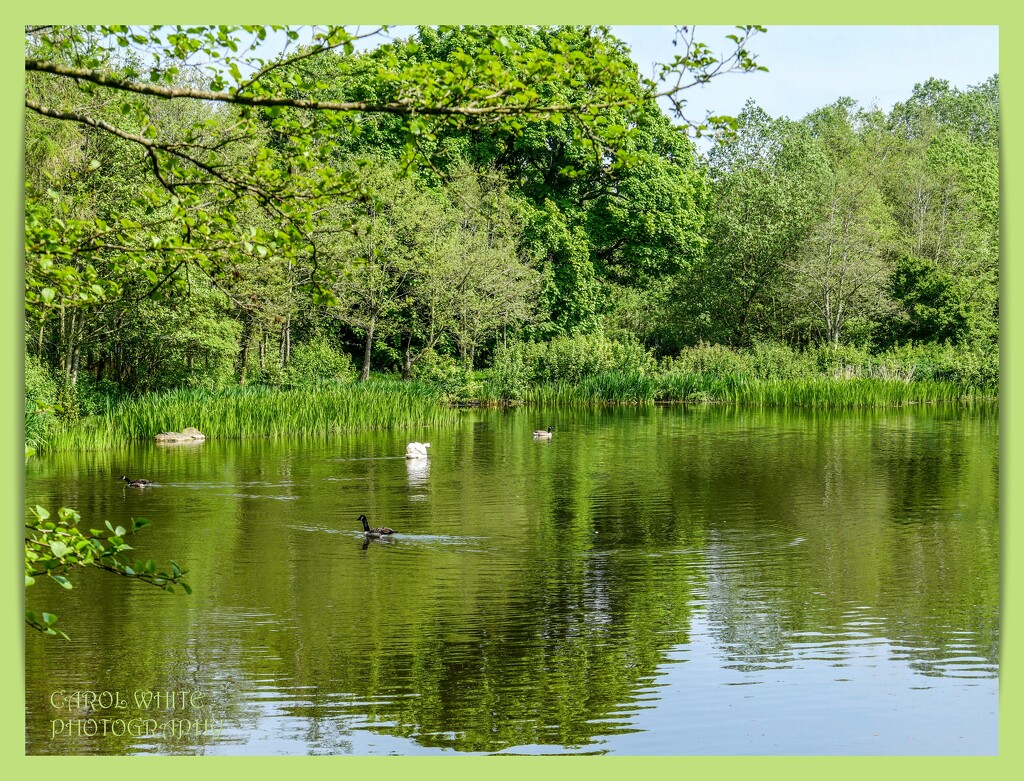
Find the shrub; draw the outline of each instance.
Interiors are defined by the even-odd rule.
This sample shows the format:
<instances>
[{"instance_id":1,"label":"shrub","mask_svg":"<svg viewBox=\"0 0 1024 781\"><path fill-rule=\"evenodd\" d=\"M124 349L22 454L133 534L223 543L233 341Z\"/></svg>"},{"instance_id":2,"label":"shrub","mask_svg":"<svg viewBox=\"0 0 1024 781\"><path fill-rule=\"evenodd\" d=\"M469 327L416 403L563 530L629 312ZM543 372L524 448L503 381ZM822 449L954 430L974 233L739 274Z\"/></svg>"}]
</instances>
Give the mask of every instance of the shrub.
<instances>
[{"instance_id":1,"label":"shrub","mask_svg":"<svg viewBox=\"0 0 1024 781\"><path fill-rule=\"evenodd\" d=\"M861 376L864 371L870 363L869 354L864 350L854 346L845 344L835 345L830 343L810 349L808 353L812 357L819 372L828 376L838 379L850 379Z\"/></svg>"},{"instance_id":2,"label":"shrub","mask_svg":"<svg viewBox=\"0 0 1024 781\"><path fill-rule=\"evenodd\" d=\"M245 384L255 386L261 386L277 388L281 387L286 382L286 372L275 359L269 361L262 367L257 365L248 367L245 380Z\"/></svg>"},{"instance_id":3,"label":"shrub","mask_svg":"<svg viewBox=\"0 0 1024 781\"><path fill-rule=\"evenodd\" d=\"M783 343L777 342L755 342L750 350L751 367L754 375L761 379L795 379L813 375L816 368L812 359L807 353L796 350Z\"/></svg>"},{"instance_id":4,"label":"shrub","mask_svg":"<svg viewBox=\"0 0 1024 781\"><path fill-rule=\"evenodd\" d=\"M298 345L293 349L290 360L283 374L282 384L291 387L305 387L342 382L352 382L355 378L355 371L353 362L349 354L336 350L324 336L315 336L309 341Z\"/></svg>"},{"instance_id":5,"label":"shrub","mask_svg":"<svg viewBox=\"0 0 1024 781\"><path fill-rule=\"evenodd\" d=\"M45 406L51 407L56 403L58 394L58 386L47 367L34 355L28 354L25 357L25 390L26 408L30 407L30 402L37 402Z\"/></svg>"},{"instance_id":6,"label":"shrub","mask_svg":"<svg viewBox=\"0 0 1024 781\"><path fill-rule=\"evenodd\" d=\"M495 350L486 390L487 398L505 400L520 400L531 398L531 388L540 385L578 386L588 380L609 375L628 376L635 378L652 377L656 372L656 362L650 353L636 341L611 339L600 334L559 337L547 342L517 342L507 345L499 345ZM608 380L603 378L598 385ZM592 383L588 387L598 387Z\"/></svg>"},{"instance_id":7,"label":"shrub","mask_svg":"<svg viewBox=\"0 0 1024 781\"><path fill-rule=\"evenodd\" d=\"M513 343L509 345L498 345L495 351L489 379L488 395L499 400L520 400L525 399L530 385L531 373L526 361L526 347L521 343Z\"/></svg>"},{"instance_id":8,"label":"shrub","mask_svg":"<svg viewBox=\"0 0 1024 781\"><path fill-rule=\"evenodd\" d=\"M415 378L436 387L443 399L450 401L464 401L477 398L481 390L470 368L451 357L429 349L414 366Z\"/></svg>"},{"instance_id":9,"label":"shrub","mask_svg":"<svg viewBox=\"0 0 1024 781\"><path fill-rule=\"evenodd\" d=\"M80 375L75 386L75 399L79 414L83 416L101 414L107 412L122 396L121 389L117 383L109 379L96 380L91 374Z\"/></svg>"},{"instance_id":10,"label":"shrub","mask_svg":"<svg viewBox=\"0 0 1024 781\"><path fill-rule=\"evenodd\" d=\"M997 345L966 346L945 344L907 344L894 347L875 357L871 375L883 379L888 379L901 373L914 379L956 383L961 385L994 390L998 385L999 360Z\"/></svg>"},{"instance_id":11,"label":"shrub","mask_svg":"<svg viewBox=\"0 0 1024 781\"><path fill-rule=\"evenodd\" d=\"M44 364L35 356L30 354L25 356L25 383L24 436L26 446L39 451L46 441L53 424L53 416L51 411L58 402L58 385Z\"/></svg>"},{"instance_id":12,"label":"shrub","mask_svg":"<svg viewBox=\"0 0 1024 781\"><path fill-rule=\"evenodd\" d=\"M525 360L534 382L557 382L562 381L576 383L587 377L609 372L617 372L647 375L654 372L656 363L652 356L637 342L613 340L598 334L556 338L546 343L529 345L525 351Z\"/></svg>"},{"instance_id":13,"label":"shrub","mask_svg":"<svg viewBox=\"0 0 1024 781\"><path fill-rule=\"evenodd\" d=\"M695 346L683 349L677 357L666 362L664 367L669 373L687 374L685 373L716 375L745 375L750 376L754 374L754 363L750 355L721 345L713 345L702 342Z\"/></svg>"}]
</instances>

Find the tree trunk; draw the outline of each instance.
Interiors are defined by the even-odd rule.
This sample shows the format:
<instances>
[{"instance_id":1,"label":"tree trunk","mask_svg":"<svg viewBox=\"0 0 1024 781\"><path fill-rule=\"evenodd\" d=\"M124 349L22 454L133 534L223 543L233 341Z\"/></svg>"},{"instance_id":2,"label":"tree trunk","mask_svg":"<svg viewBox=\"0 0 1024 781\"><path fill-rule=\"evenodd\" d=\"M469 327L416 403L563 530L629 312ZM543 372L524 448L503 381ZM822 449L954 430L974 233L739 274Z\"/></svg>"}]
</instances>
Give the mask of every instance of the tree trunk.
<instances>
[{"instance_id":1,"label":"tree trunk","mask_svg":"<svg viewBox=\"0 0 1024 781\"><path fill-rule=\"evenodd\" d=\"M283 369L290 360L290 314L286 316L282 329L280 351L280 365Z\"/></svg>"},{"instance_id":2,"label":"tree trunk","mask_svg":"<svg viewBox=\"0 0 1024 781\"><path fill-rule=\"evenodd\" d=\"M81 355L81 348L80 344L76 343L72 350L71 361L71 366L69 376L71 387L76 387Z\"/></svg>"},{"instance_id":3,"label":"tree trunk","mask_svg":"<svg viewBox=\"0 0 1024 781\"><path fill-rule=\"evenodd\" d=\"M375 327L375 317L371 317L369 324L367 328L364 351L364 361L360 377L360 381L365 381L369 378L371 357L372 353L372 344Z\"/></svg>"},{"instance_id":4,"label":"tree trunk","mask_svg":"<svg viewBox=\"0 0 1024 781\"><path fill-rule=\"evenodd\" d=\"M240 336L240 349L238 358L236 362L236 372L238 376L240 385L245 383L248 360L248 354L249 344L251 337L252 325L251 321L248 317L244 317L243 320L242 332Z\"/></svg>"},{"instance_id":5,"label":"tree trunk","mask_svg":"<svg viewBox=\"0 0 1024 781\"><path fill-rule=\"evenodd\" d=\"M404 381L410 381L412 378L411 372L412 368L412 359L411 346L412 336L410 332L405 341L403 367L402 372Z\"/></svg>"},{"instance_id":6,"label":"tree trunk","mask_svg":"<svg viewBox=\"0 0 1024 781\"><path fill-rule=\"evenodd\" d=\"M65 375L72 388L77 384L77 375L80 352L79 346L76 338L78 319L76 311L71 316L67 331L66 350Z\"/></svg>"}]
</instances>

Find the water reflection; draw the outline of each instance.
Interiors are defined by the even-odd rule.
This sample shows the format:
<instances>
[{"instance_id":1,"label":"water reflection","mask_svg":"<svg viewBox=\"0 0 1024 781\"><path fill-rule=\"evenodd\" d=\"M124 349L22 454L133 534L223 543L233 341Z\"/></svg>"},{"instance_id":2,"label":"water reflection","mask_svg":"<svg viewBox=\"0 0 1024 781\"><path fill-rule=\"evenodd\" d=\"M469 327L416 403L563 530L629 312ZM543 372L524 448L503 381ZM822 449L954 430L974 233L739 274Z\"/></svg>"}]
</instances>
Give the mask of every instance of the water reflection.
<instances>
[{"instance_id":1,"label":"water reflection","mask_svg":"<svg viewBox=\"0 0 1024 781\"><path fill-rule=\"evenodd\" d=\"M410 487L416 487L425 485L429 479L430 471L430 462L428 458L406 459L406 465L408 481Z\"/></svg>"},{"instance_id":2,"label":"water reflection","mask_svg":"<svg viewBox=\"0 0 1024 781\"><path fill-rule=\"evenodd\" d=\"M134 449L115 457L163 483L158 493L109 489L111 453L51 457L29 465L28 494L33 503L78 506L84 516L117 521L144 514L155 525L136 540L141 555L187 562L195 591L190 599L83 576L70 593L41 583L33 600L54 600L71 643L27 639L28 753L985 753L994 751L998 629L997 435L995 415L936 409L832 414L686 408L559 410L559 436L539 447L526 413L470 413L461 428L430 432L432 462L396 459L409 435L377 432L324 442L207 442L201 450ZM206 693L204 715L223 725L220 733L177 742L121 736L51 738L53 711L46 698L55 684L64 689L190 689ZM362 513L400 530L395 540L364 540L351 519Z\"/></svg>"}]
</instances>

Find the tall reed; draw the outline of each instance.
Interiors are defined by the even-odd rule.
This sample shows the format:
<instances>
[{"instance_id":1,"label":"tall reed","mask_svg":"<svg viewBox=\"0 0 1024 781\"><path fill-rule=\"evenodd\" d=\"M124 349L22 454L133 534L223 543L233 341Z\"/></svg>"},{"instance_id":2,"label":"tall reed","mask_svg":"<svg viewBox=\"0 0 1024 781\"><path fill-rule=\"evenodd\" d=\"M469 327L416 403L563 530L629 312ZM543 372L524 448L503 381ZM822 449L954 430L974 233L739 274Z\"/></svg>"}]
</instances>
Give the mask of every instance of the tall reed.
<instances>
[{"instance_id":1,"label":"tall reed","mask_svg":"<svg viewBox=\"0 0 1024 781\"><path fill-rule=\"evenodd\" d=\"M694 373L669 373L658 378L657 399L669 401L712 401L761 406L799 406L832 408L847 407L877 407L919 403L952 402L990 398L983 389L952 382L927 380L917 381L888 380L856 377L847 379L821 376L808 376L789 379L759 379L737 374L713 375Z\"/></svg>"},{"instance_id":2,"label":"tall reed","mask_svg":"<svg viewBox=\"0 0 1024 781\"><path fill-rule=\"evenodd\" d=\"M158 433L194 426L208 436L218 438L249 437L316 436L340 431L454 425L459 411L450 408L439 399L437 391L428 385L391 380L374 380L366 383L333 385L288 390L260 387L241 387L220 391L180 389L123 401L104 414L58 424L46 442L46 449L57 450L102 449L134 440L151 438Z\"/></svg>"},{"instance_id":3,"label":"tall reed","mask_svg":"<svg viewBox=\"0 0 1024 781\"><path fill-rule=\"evenodd\" d=\"M651 403L656 401L715 402L771 407L796 406L829 408L894 406L903 404L994 400L994 392L953 382L929 380L916 381L810 376L787 379L761 379L738 373L712 374L693 372L671 372L654 376L630 372L606 372L583 378L577 382L557 381L530 386L525 395L525 401L530 404Z\"/></svg>"}]
</instances>

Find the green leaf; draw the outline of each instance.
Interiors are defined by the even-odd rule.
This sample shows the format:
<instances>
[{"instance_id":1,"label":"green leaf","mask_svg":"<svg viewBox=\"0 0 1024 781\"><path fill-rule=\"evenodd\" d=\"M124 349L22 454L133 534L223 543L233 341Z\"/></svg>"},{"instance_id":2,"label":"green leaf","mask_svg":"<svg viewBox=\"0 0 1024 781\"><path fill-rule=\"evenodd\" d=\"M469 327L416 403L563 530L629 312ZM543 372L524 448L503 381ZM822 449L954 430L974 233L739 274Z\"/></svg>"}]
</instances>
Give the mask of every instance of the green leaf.
<instances>
[{"instance_id":1,"label":"green leaf","mask_svg":"<svg viewBox=\"0 0 1024 781\"><path fill-rule=\"evenodd\" d=\"M51 578L64 588L69 590L73 587L71 582L65 577L60 575L55 575L50 572L49 577Z\"/></svg>"}]
</instances>

